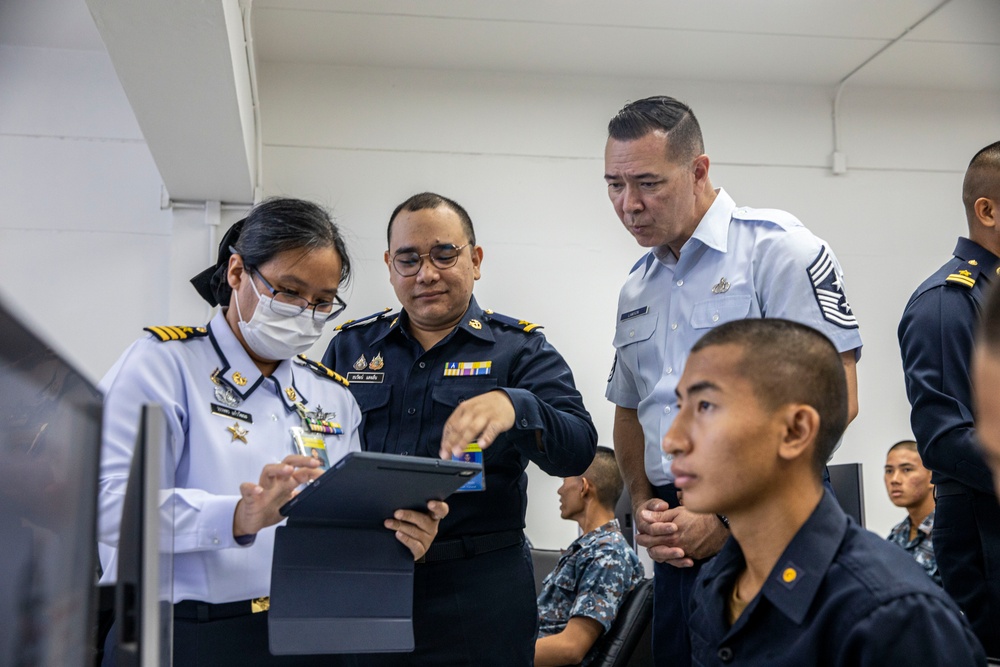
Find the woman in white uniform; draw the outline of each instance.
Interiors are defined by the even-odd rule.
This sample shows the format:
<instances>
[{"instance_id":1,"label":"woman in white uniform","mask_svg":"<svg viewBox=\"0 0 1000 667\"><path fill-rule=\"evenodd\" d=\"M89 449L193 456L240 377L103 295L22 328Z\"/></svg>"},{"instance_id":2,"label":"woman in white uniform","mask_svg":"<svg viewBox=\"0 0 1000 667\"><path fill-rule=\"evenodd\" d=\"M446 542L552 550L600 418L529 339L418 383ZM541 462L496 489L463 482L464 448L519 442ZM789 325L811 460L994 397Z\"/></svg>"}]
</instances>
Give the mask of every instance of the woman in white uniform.
<instances>
[{"instance_id":1,"label":"woman in white uniform","mask_svg":"<svg viewBox=\"0 0 1000 667\"><path fill-rule=\"evenodd\" d=\"M360 410L341 377L301 356L345 306L337 291L350 279L350 262L339 230L322 208L300 199L271 199L258 205L223 237L218 262L191 281L210 304L224 306L206 327L148 327L149 334L132 344L101 383L106 397L99 503L100 511L99 541L108 547L117 548L121 512L142 404L162 405L168 426L167 455L174 467L175 486L171 497L174 513L174 664L184 666L333 664L334 656L272 657L268 651L266 610L275 527L283 518L277 510L292 497L297 487L321 474L320 460L301 449L301 434L306 434L309 449L322 446L330 463L359 448ZM426 513L399 510L385 525L419 559L427 549L448 506L432 500ZM118 566L114 552L105 548L104 582L113 581ZM291 429L298 429L300 447L296 445ZM105 665L112 664L114 656L105 654Z\"/></svg>"}]
</instances>

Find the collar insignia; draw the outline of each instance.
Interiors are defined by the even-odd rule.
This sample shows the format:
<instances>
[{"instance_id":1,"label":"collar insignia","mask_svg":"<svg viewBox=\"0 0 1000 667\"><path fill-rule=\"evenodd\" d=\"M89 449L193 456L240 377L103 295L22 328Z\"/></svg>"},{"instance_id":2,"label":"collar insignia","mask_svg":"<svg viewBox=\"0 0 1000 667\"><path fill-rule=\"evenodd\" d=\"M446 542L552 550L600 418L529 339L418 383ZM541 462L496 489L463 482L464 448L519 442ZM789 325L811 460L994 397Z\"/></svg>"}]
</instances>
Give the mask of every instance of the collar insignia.
<instances>
[{"instance_id":1,"label":"collar insignia","mask_svg":"<svg viewBox=\"0 0 1000 667\"><path fill-rule=\"evenodd\" d=\"M247 378L237 371L238 372L234 372L232 377L234 382L241 387L247 385Z\"/></svg>"},{"instance_id":2,"label":"collar insignia","mask_svg":"<svg viewBox=\"0 0 1000 667\"><path fill-rule=\"evenodd\" d=\"M474 329L478 330L482 329L482 324L479 320L475 319L471 319L468 324Z\"/></svg>"},{"instance_id":3,"label":"collar insignia","mask_svg":"<svg viewBox=\"0 0 1000 667\"><path fill-rule=\"evenodd\" d=\"M295 402L297 401L297 393L293 387L289 387L285 389L286 395L290 401Z\"/></svg>"}]
</instances>

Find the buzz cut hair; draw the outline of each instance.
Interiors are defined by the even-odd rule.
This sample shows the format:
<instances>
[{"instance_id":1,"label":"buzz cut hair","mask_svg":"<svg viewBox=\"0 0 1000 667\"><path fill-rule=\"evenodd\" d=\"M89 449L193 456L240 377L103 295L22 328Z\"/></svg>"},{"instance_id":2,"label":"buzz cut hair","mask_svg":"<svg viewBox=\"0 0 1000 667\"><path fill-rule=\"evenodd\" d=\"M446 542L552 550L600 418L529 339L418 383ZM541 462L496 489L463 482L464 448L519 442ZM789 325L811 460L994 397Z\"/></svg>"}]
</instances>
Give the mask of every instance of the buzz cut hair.
<instances>
[{"instance_id":1,"label":"buzz cut hair","mask_svg":"<svg viewBox=\"0 0 1000 667\"><path fill-rule=\"evenodd\" d=\"M624 484L616 458L614 450L603 446L598 446L594 460L582 476L593 484L598 503L607 509L614 510L624 488Z\"/></svg>"},{"instance_id":2,"label":"buzz cut hair","mask_svg":"<svg viewBox=\"0 0 1000 667\"><path fill-rule=\"evenodd\" d=\"M983 148L976 153L970 162L964 178L962 196L968 222L971 229L976 220L974 205L977 200L984 197L992 200L996 206L1000 206L1000 140Z\"/></svg>"},{"instance_id":3,"label":"buzz cut hair","mask_svg":"<svg viewBox=\"0 0 1000 667\"><path fill-rule=\"evenodd\" d=\"M742 357L734 370L753 385L755 398L765 409L776 410L785 405L797 403L812 406L819 413L820 421L813 453L813 470L819 479L847 425L848 399L846 376L840 355L830 340L817 330L796 322L774 318L738 320L726 323L708 332L692 348L692 354L713 346L736 345L742 349Z\"/></svg>"},{"instance_id":4,"label":"buzz cut hair","mask_svg":"<svg viewBox=\"0 0 1000 667\"><path fill-rule=\"evenodd\" d=\"M892 445L887 451L887 455L893 451L897 449L907 449L919 453L917 447L917 443L913 440L902 440Z\"/></svg>"},{"instance_id":5,"label":"buzz cut hair","mask_svg":"<svg viewBox=\"0 0 1000 667\"><path fill-rule=\"evenodd\" d=\"M617 141L634 141L658 130L667 133L667 158L674 163L687 162L704 153L704 144L701 129L695 114L687 104L668 96L655 96L627 103L610 121L608 127L609 137Z\"/></svg>"}]
</instances>

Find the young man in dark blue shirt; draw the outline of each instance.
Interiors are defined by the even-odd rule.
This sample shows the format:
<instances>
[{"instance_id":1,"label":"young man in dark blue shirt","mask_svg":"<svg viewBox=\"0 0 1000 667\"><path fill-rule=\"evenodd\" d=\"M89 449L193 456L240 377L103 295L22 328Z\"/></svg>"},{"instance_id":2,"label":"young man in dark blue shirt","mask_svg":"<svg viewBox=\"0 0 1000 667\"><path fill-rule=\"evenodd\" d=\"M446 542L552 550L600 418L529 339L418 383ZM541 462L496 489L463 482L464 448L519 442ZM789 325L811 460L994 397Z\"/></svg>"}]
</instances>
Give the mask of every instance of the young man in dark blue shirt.
<instances>
[{"instance_id":1,"label":"young man in dark blue shirt","mask_svg":"<svg viewBox=\"0 0 1000 667\"><path fill-rule=\"evenodd\" d=\"M822 470L847 423L847 387L842 363L833 345L821 333L797 323L774 319L732 321L709 332L694 346L678 386L679 412L664 440L664 450L673 457L673 472L689 511L726 515L733 534L717 557L701 570L691 601L690 632L694 665L765 664L773 667L806 665L856 667L896 664L945 665L985 665L985 654L956 606L906 553L850 520L822 485Z\"/></svg>"}]
</instances>

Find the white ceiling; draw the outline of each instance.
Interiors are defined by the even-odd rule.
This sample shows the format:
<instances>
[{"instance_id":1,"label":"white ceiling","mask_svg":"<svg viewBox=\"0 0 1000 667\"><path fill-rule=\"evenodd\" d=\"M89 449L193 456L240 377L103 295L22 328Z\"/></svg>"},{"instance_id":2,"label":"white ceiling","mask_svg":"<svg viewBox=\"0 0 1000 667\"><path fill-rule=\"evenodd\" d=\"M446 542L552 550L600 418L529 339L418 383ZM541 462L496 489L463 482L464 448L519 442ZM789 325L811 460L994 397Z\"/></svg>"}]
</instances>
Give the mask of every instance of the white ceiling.
<instances>
[{"instance_id":1,"label":"white ceiling","mask_svg":"<svg viewBox=\"0 0 1000 667\"><path fill-rule=\"evenodd\" d=\"M613 76L729 82L748 82L832 86L912 26L920 24L851 79L855 85L954 90L1000 90L1000 0L714 0L705 3L686 0L505 0L498 2L459 0L254 0L253 9L255 47L260 61L303 62L343 65Z\"/></svg>"},{"instance_id":2,"label":"white ceiling","mask_svg":"<svg viewBox=\"0 0 1000 667\"><path fill-rule=\"evenodd\" d=\"M238 28L240 3L252 7L253 41L258 62L296 62L365 67L409 68L820 86L831 88L864 63L850 85L981 92L1000 92L1000 0L515 0L159 0L143 3L132 0L0 0L0 46L108 51L172 198L248 201L252 195L254 161L252 125L241 84L246 65Z\"/></svg>"}]
</instances>

